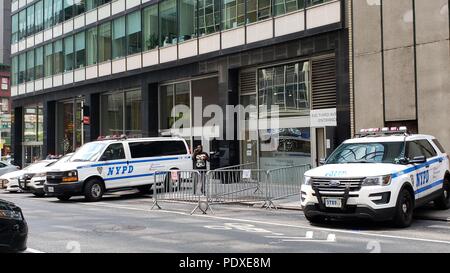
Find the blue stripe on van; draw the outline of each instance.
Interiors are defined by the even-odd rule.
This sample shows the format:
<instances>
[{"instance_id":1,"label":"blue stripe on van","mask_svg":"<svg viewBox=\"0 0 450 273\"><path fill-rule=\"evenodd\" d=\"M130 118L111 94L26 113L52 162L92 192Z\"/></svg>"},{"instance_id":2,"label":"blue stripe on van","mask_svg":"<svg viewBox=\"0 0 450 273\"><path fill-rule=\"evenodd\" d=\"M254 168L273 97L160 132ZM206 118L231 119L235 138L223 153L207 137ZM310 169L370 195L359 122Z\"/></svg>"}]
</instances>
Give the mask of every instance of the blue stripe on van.
<instances>
[{"instance_id":1,"label":"blue stripe on van","mask_svg":"<svg viewBox=\"0 0 450 273\"><path fill-rule=\"evenodd\" d=\"M116 165L129 164L138 163L157 162L167 161L181 159L185 158L183 157L171 157L169 158L159 158L143 160L125 161L116 162L110 163L102 163L89 165L77 167L77 169L81 169L97 167L109 166ZM186 159L190 158L190 156L186 156Z\"/></svg>"}]
</instances>

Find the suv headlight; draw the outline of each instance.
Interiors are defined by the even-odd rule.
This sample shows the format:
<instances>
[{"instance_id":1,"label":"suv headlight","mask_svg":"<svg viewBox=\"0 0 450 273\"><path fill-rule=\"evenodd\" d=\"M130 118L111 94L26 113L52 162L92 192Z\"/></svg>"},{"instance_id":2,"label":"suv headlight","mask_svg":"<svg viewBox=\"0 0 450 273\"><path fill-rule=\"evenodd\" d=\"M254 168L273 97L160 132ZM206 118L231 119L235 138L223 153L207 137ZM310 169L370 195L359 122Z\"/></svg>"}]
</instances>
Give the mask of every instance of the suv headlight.
<instances>
[{"instance_id":1,"label":"suv headlight","mask_svg":"<svg viewBox=\"0 0 450 273\"><path fill-rule=\"evenodd\" d=\"M46 177L46 173L45 172L43 173L38 173L33 176L39 178Z\"/></svg>"},{"instance_id":2,"label":"suv headlight","mask_svg":"<svg viewBox=\"0 0 450 273\"><path fill-rule=\"evenodd\" d=\"M365 178L362 183L362 186L386 186L390 185L392 179L391 175L385 175L387 176L369 177Z\"/></svg>"},{"instance_id":3,"label":"suv headlight","mask_svg":"<svg viewBox=\"0 0 450 273\"><path fill-rule=\"evenodd\" d=\"M62 177L62 182L77 182L78 180L78 174L76 170L72 170L74 171L69 171L65 172L63 178Z\"/></svg>"},{"instance_id":4,"label":"suv headlight","mask_svg":"<svg viewBox=\"0 0 450 273\"><path fill-rule=\"evenodd\" d=\"M305 176L304 177L304 185L311 185L311 177Z\"/></svg>"}]
</instances>

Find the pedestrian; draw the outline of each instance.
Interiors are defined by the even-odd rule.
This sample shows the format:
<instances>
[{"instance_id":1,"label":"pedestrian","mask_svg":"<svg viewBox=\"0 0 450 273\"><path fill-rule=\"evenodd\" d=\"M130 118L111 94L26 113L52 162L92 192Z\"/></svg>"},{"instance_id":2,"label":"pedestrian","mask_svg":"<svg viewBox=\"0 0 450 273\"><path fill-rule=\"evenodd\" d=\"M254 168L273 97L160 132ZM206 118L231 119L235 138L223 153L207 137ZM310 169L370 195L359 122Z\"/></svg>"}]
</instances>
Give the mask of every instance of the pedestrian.
<instances>
[{"instance_id":1,"label":"pedestrian","mask_svg":"<svg viewBox=\"0 0 450 273\"><path fill-rule=\"evenodd\" d=\"M198 145L194 151L192 158L193 160L193 168L198 171L200 172L200 181L198 181L197 180L197 184L200 182L201 184L201 190L202 194L205 194L205 176L207 169L207 161L209 161L209 157L207 153L203 151L203 147L202 145ZM197 192L196 188L196 184L194 187L194 192L196 193Z\"/></svg>"}]
</instances>

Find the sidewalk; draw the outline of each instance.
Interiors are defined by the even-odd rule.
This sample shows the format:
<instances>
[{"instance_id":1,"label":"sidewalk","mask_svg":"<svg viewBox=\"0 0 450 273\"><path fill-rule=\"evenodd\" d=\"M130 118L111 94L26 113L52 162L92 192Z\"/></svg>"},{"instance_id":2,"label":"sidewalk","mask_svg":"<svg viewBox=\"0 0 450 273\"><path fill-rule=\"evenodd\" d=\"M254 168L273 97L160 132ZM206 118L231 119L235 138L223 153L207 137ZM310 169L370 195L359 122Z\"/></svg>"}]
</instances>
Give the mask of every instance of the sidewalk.
<instances>
[{"instance_id":1,"label":"sidewalk","mask_svg":"<svg viewBox=\"0 0 450 273\"><path fill-rule=\"evenodd\" d=\"M450 209L444 211L435 209L431 203L425 207L419 208L415 211L414 215L414 219L450 222ZM274 202L278 209L297 210L301 211L301 204L299 200L296 200L300 197L295 196L287 199L279 200Z\"/></svg>"}]
</instances>

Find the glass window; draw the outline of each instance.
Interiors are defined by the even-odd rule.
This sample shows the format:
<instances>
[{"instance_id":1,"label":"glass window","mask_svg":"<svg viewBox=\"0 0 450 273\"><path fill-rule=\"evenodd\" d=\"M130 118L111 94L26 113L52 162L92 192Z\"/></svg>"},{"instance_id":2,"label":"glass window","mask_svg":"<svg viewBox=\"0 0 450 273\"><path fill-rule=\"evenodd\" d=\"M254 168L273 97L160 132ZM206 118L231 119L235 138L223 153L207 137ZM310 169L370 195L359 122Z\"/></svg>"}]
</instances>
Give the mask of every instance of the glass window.
<instances>
[{"instance_id":1,"label":"glass window","mask_svg":"<svg viewBox=\"0 0 450 273\"><path fill-rule=\"evenodd\" d=\"M74 153L70 159L73 162L92 161L97 159L107 144L106 143L98 142L91 142L84 145L78 150Z\"/></svg>"},{"instance_id":2,"label":"glass window","mask_svg":"<svg viewBox=\"0 0 450 273\"><path fill-rule=\"evenodd\" d=\"M26 10L27 10L27 36L32 35L35 33L34 26L35 17L34 14L34 5L31 5L33 6L29 6Z\"/></svg>"},{"instance_id":3,"label":"glass window","mask_svg":"<svg viewBox=\"0 0 450 273\"><path fill-rule=\"evenodd\" d=\"M24 117L23 121L24 123L23 142L32 142L43 141L43 111L42 106L29 106L24 108Z\"/></svg>"},{"instance_id":4,"label":"glass window","mask_svg":"<svg viewBox=\"0 0 450 273\"><path fill-rule=\"evenodd\" d=\"M98 48L97 47L98 36L97 27L93 27L95 28L88 29L86 33L87 46L86 50L87 60L87 65L93 65L97 63Z\"/></svg>"},{"instance_id":5,"label":"glass window","mask_svg":"<svg viewBox=\"0 0 450 273\"><path fill-rule=\"evenodd\" d=\"M43 24L44 22L43 12L44 14L43 5L43 1L41 0L35 4L35 32L39 32L43 30L44 26Z\"/></svg>"},{"instance_id":6,"label":"glass window","mask_svg":"<svg viewBox=\"0 0 450 273\"><path fill-rule=\"evenodd\" d=\"M258 72L258 81L260 117L269 117L274 115L287 116L304 115L309 114L310 103L309 92L309 62L305 62L260 69ZM278 106L278 113L270 106Z\"/></svg>"},{"instance_id":7,"label":"glass window","mask_svg":"<svg viewBox=\"0 0 450 273\"><path fill-rule=\"evenodd\" d=\"M48 28L52 26L53 24L53 1L51 0L44 0L44 28Z\"/></svg>"},{"instance_id":8,"label":"glass window","mask_svg":"<svg viewBox=\"0 0 450 273\"><path fill-rule=\"evenodd\" d=\"M108 146L108 147L103 154L99 161L105 161L118 160L125 159L125 153L124 148L122 143L116 143Z\"/></svg>"},{"instance_id":9,"label":"glass window","mask_svg":"<svg viewBox=\"0 0 450 273\"><path fill-rule=\"evenodd\" d=\"M407 143L407 158L412 159L417 158L415 157L425 156L425 153L424 155L420 145L416 142L414 142L412 141Z\"/></svg>"},{"instance_id":10,"label":"glass window","mask_svg":"<svg viewBox=\"0 0 450 273\"><path fill-rule=\"evenodd\" d=\"M26 37L27 25L26 8L19 13L19 40L21 40L25 38Z\"/></svg>"},{"instance_id":11,"label":"glass window","mask_svg":"<svg viewBox=\"0 0 450 273\"><path fill-rule=\"evenodd\" d=\"M18 14L16 14L12 16L12 43L14 43L18 42L19 34L19 27Z\"/></svg>"},{"instance_id":12,"label":"glass window","mask_svg":"<svg viewBox=\"0 0 450 273\"><path fill-rule=\"evenodd\" d=\"M74 69L74 43L73 36L70 36L64 39L64 71L66 72ZM56 53L56 47L55 49L55 55Z\"/></svg>"},{"instance_id":13,"label":"glass window","mask_svg":"<svg viewBox=\"0 0 450 273\"><path fill-rule=\"evenodd\" d=\"M137 11L128 15L127 16L127 35L128 55L129 55L141 52L142 50L142 33L141 29L142 25L141 20L141 12Z\"/></svg>"},{"instance_id":14,"label":"glass window","mask_svg":"<svg viewBox=\"0 0 450 273\"><path fill-rule=\"evenodd\" d=\"M75 35L75 68L80 68L85 67L86 63L86 54L85 47L86 49L85 36L85 32L82 32Z\"/></svg>"},{"instance_id":15,"label":"glass window","mask_svg":"<svg viewBox=\"0 0 450 273\"><path fill-rule=\"evenodd\" d=\"M124 126L123 125L124 121L123 117L124 111L124 104L123 93L119 93L107 94L101 96L101 119L102 135L106 136L111 135L119 135L123 134L123 130Z\"/></svg>"},{"instance_id":16,"label":"glass window","mask_svg":"<svg viewBox=\"0 0 450 273\"><path fill-rule=\"evenodd\" d=\"M141 131L141 110L142 102L141 97L141 93L140 89L135 91L125 92L126 107L125 110L125 133L127 136L140 137Z\"/></svg>"},{"instance_id":17,"label":"glass window","mask_svg":"<svg viewBox=\"0 0 450 273\"><path fill-rule=\"evenodd\" d=\"M270 17L271 15L271 0L247 0L247 23L250 23L266 19Z\"/></svg>"},{"instance_id":18,"label":"glass window","mask_svg":"<svg viewBox=\"0 0 450 273\"><path fill-rule=\"evenodd\" d=\"M11 84L13 85L17 85L18 83L18 61L19 61L17 56L16 56L12 58L12 67L11 65L12 75Z\"/></svg>"},{"instance_id":19,"label":"glass window","mask_svg":"<svg viewBox=\"0 0 450 273\"><path fill-rule=\"evenodd\" d=\"M294 11L305 8L305 3L304 5L305 0L274 0L274 15L276 16L280 15Z\"/></svg>"},{"instance_id":20,"label":"glass window","mask_svg":"<svg viewBox=\"0 0 450 273\"><path fill-rule=\"evenodd\" d=\"M64 60L63 45L62 40L58 40L53 43L53 50L54 52L53 57L53 72L55 75L58 74L63 73L64 69ZM73 42L72 44L72 51L73 49Z\"/></svg>"},{"instance_id":21,"label":"glass window","mask_svg":"<svg viewBox=\"0 0 450 273\"><path fill-rule=\"evenodd\" d=\"M74 15L74 0L64 0L64 20L68 20L71 19Z\"/></svg>"},{"instance_id":22,"label":"glass window","mask_svg":"<svg viewBox=\"0 0 450 273\"><path fill-rule=\"evenodd\" d=\"M160 46L164 47L170 45L177 43L177 9L176 0L167 0L159 3L160 15L160 25L159 23L160 31Z\"/></svg>"},{"instance_id":23,"label":"glass window","mask_svg":"<svg viewBox=\"0 0 450 273\"><path fill-rule=\"evenodd\" d=\"M220 30L220 18L221 0L198 0L197 19L196 23L198 23L198 32L200 36L216 32Z\"/></svg>"},{"instance_id":24,"label":"glass window","mask_svg":"<svg viewBox=\"0 0 450 273\"><path fill-rule=\"evenodd\" d=\"M245 0L224 0L223 2L222 13L222 27L224 30L234 28L241 26L245 24Z\"/></svg>"},{"instance_id":25,"label":"glass window","mask_svg":"<svg viewBox=\"0 0 450 273\"><path fill-rule=\"evenodd\" d=\"M434 144L437 146L441 153L445 153L445 150L441 143L436 139L433 139Z\"/></svg>"},{"instance_id":26,"label":"glass window","mask_svg":"<svg viewBox=\"0 0 450 273\"><path fill-rule=\"evenodd\" d=\"M46 45L45 44L44 51L45 56L44 59L44 73L45 77L48 77L53 75L53 44L51 43Z\"/></svg>"},{"instance_id":27,"label":"glass window","mask_svg":"<svg viewBox=\"0 0 450 273\"><path fill-rule=\"evenodd\" d=\"M39 47L35 49L35 78L38 79L42 78L44 75L44 62L43 47Z\"/></svg>"},{"instance_id":28,"label":"glass window","mask_svg":"<svg viewBox=\"0 0 450 273\"><path fill-rule=\"evenodd\" d=\"M171 129L174 123L171 112L174 106L174 85L166 85L160 87L160 128L163 129Z\"/></svg>"},{"instance_id":29,"label":"glass window","mask_svg":"<svg viewBox=\"0 0 450 273\"><path fill-rule=\"evenodd\" d=\"M60 23L64 21L64 15L63 4L63 0L53 0L53 16L54 24L56 24Z\"/></svg>"},{"instance_id":30,"label":"glass window","mask_svg":"<svg viewBox=\"0 0 450 273\"><path fill-rule=\"evenodd\" d=\"M196 24L196 16L195 18L197 7L197 0L179 0L179 20L178 18L179 26L179 43L197 37Z\"/></svg>"},{"instance_id":31,"label":"glass window","mask_svg":"<svg viewBox=\"0 0 450 273\"><path fill-rule=\"evenodd\" d=\"M86 0L86 4L85 2L86 7L86 11L89 11L97 7L97 0Z\"/></svg>"},{"instance_id":32,"label":"glass window","mask_svg":"<svg viewBox=\"0 0 450 273\"><path fill-rule=\"evenodd\" d=\"M113 23L112 47L112 58L115 59L120 58L126 56L126 37L125 32L126 34L125 25L125 17L121 17L119 18L114 20Z\"/></svg>"},{"instance_id":33,"label":"glass window","mask_svg":"<svg viewBox=\"0 0 450 273\"><path fill-rule=\"evenodd\" d=\"M421 140L416 142L420 145L424 155L428 158L431 158L437 156L437 152L436 151L433 147L429 142L428 140Z\"/></svg>"},{"instance_id":34,"label":"glass window","mask_svg":"<svg viewBox=\"0 0 450 273\"><path fill-rule=\"evenodd\" d=\"M154 141L150 142L135 142L129 144L131 156L133 158L141 158L152 157L169 156L187 154L186 146L183 141Z\"/></svg>"},{"instance_id":35,"label":"glass window","mask_svg":"<svg viewBox=\"0 0 450 273\"><path fill-rule=\"evenodd\" d=\"M81 14L85 12L85 0L74 0L74 16L76 16Z\"/></svg>"},{"instance_id":36,"label":"glass window","mask_svg":"<svg viewBox=\"0 0 450 273\"><path fill-rule=\"evenodd\" d=\"M158 5L153 5L148 7L143 10L143 21L144 27L143 25L144 37L144 49L145 51L153 49L157 47L159 43L158 40Z\"/></svg>"},{"instance_id":37,"label":"glass window","mask_svg":"<svg viewBox=\"0 0 450 273\"><path fill-rule=\"evenodd\" d=\"M26 53L27 59L27 66L26 81L33 81L34 79L34 50L31 50Z\"/></svg>"},{"instance_id":38,"label":"glass window","mask_svg":"<svg viewBox=\"0 0 450 273\"><path fill-rule=\"evenodd\" d=\"M105 62L106 61L111 60L111 23L109 22L99 26L98 37L99 35L98 49L99 63Z\"/></svg>"},{"instance_id":39,"label":"glass window","mask_svg":"<svg viewBox=\"0 0 450 273\"><path fill-rule=\"evenodd\" d=\"M19 72L18 83L20 84L25 82L26 76L26 54L24 53L19 55Z\"/></svg>"}]
</instances>

